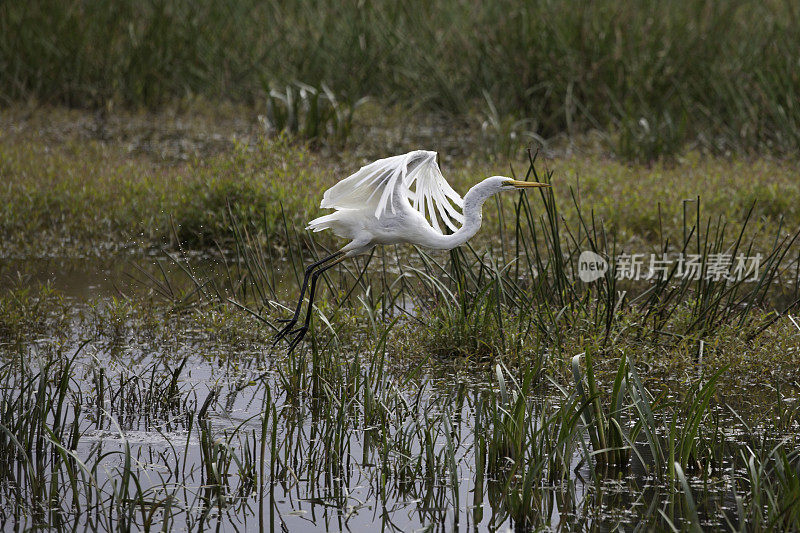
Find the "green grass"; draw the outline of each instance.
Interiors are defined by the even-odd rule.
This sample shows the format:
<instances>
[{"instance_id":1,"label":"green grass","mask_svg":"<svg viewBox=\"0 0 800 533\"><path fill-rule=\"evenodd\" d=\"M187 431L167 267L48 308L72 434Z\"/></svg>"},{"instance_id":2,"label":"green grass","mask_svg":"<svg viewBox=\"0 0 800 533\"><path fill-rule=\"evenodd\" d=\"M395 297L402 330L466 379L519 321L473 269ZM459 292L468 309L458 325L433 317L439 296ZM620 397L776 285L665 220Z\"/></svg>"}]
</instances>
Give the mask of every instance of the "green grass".
<instances>
[{"instance_id":1,"label":"green grass","mask_svg":"<svg viewBox=\"0 0 800 533\"><path fill-rule=\"evenodd\" d=\"M120 525L139 527L220 522L223 526L249 520L264 525L286 519L286 491L306 495L301 507L314 503L348 513L355 511L353 475L370 491L370 500L387 507L410 498L425 504L413 511L422 524L450 523L450 510L463 505L457 488L466 483L475 522L501 525L507 518L527 527L548 527L553 512L572 529L587 528L586 521L614 523L614 512L634 512L632 519L654 528L685 528L734 521L736 531L798 528L794 507L797 493L796 427L788 432L756 413L760 427L751 427L741 418L718 418L725 406L711 400L719 384L713 375L690 378L686 398L666 399L645 382L646 363L638 359L620 360L613 383L587 373L588 391L540 379L546 367L509 368L502 364L438 379L416 369L402 370L391 367L396 348L386 341L397 324L374 324L373 335L352 352L351 346L269 357L274 371L263 380L249 379L261 371L237 369L250 355L230 350L226 378L212 387L186 377L201 366L196 353L182 359L174 334L192 338L192 323L171 318L160 341L131 344L159 351L159 356L133 363L126 356L100 365L88 354L115 336L104 332L76 352L42 343L38 359L0 347L0 471L1 517L34 527L115 529ZM184 431L188 437L153 453L128 439L143 426ZM621 446L599 448L582 423L603 411L620 426ZM649 491L642 491L625 472L649 448L658 459L646 462ZM231 397L242 393L245 404L256 401L244 418L227 419ZM724 514L713 494L732 494L735 502ZM189 350L204 354L220 341L195 342ZM643 503L633 507L617 499L622 489ZM602 453L618 452L614 470L605 468ZM102 446L91 445L98 431L108 435ZM581 472L589 474L578 490L575 460ZM242 323L243 336L258 326Z\"/></svg>"},{"instance_id":2,"label":"green grass","mask_svg":"<svg viewBox=\"0 0 800 533\"><path fill-rule=\"evenodd\" d=\"M514 365L541 365L544 360L563 377L575 373L568 363L576 353L589 353L602 365L628 353L647 364L649 379L665 378L669 387L683 386L671 377L690 371L700 359L706 373L727 369L719 379L727 386L735 382L754 384L768 371L776 386L790 385L797 374L794 366L795 326L787 317L797 306L796 261L797 234L776 224L771 232L750 232L753 210L737 223L717 214L707 217L696 205L679 227L665 228L676 237L672 244L631 240L626 245L698 253L705 262L716 253L760 252L764 258L758 279L734 281L680 278L674 265L666 277L637 283L617 280L612 271L592 285L578 280L577 262L580 251L593 250L613 258L623 245L615 241L619 231L581 207L591 200L562 200L556 186L538 201L534 196L509 195L505 214L487 212L483 239L443 255L400 247L377 250L373 256L343 265L324 279L331 298L318 298L316 328L321 343L346 345L374 334L375 325L402 318L404 327L391 331L392 344L411 354L442 359L465 358L480 365L500 359ZM291 293L285 294L286 270L299 277L303 266L322 253L324 239L310 245L308 238L290 239L288 248L268 246L273 230L268 223L252 225L234 215L220 224L228 224L235 240L235 259L223 273L192 270L192 255L174 258L182 267L175 279L151 280L168 302L180 307L229 305L232 301L270 326L291 304ZM290 221L282 233L293 235ZM173 286L188 286L191 290L176 291ZM539 178L555 181L556 173Z\"/></svg>"},{"instance_id":3,"label":"green grass","mask_svg":"<svg viewBox=\"0 0 800 533\"><path fill-rule=\"evenodd\" d=\"M800 144L800 79L797 75L798 8L791 1L709 3L699 0L665 3L652 0L623 6L611 1L573 3L559 0L520 4L511 0L478 6L451 1L415 2L401 6L374 4L318 5L307 2L285 3L244 1L224 6L211 2L118 0L95 3L90 10L79 2L38 2L31 6L6 3L0 9L0 96L5 103L35 99L44 103L103 109L144 106L155 108L179 99L236 100L265 110L269 91L299 81L319 88L326 83L345 104L369 96L410 109L440 110L463 118L485 113L490 128L503 138L550 138L596 130L604 133L606 143L623 158L647 161L678 153L689 143L717 153L757 150L793 155Z\"/></svg>"},{"instance_id":4,"label":"green grass","mask_svg":"<svg viewBox=\"0 0 800 533\"><path fill-rule=\"evenodd\" d=\"M0 175L3 179L0 194L4 200L0 221L4 255L17 255L19 250L28 255L65 254L95 252L105 246L145 247L167 245L178 239L186 246L207 247L231 237L224 222L229 209L242 220L265 222L274 230L270 236L278 242L287 237L277 233L285 218L300 225L302 215L309 212L317 200L308 193L313 165L302 146L294 146L282 141L259 140L254 146L236 142L222 154L180 163L159 161L145 155L130 155L124 142L106 143L98 140L72 139L55 144L38 139L17 138L0 140Z\"/></svg>"},{"instance_id":5,"label":"green grass","mask_svg":"<svg viewBox=\"0 0 800 533\"><path fill-rule=\"evenodd\" d=\"M22 346L33 336L47 333L56 337L65 337L67 333L69 314L69 306L61 294L48 285L31 286L22 281L4 290L0 302L0 343L10 346Z\"/></svg>"},{"instance_id":6,"label":"green grass","mask_svg":"<svg viewBox=\"0 0 800 533\"><path fill-rule=\"evenodd\" d=\"M718 287L656 285L653 298L619 306L608 278L590 287L569 282L576 244L557 235L577 234L559 214L568 212L549 191L542 198L513 197L519 216L517 236L501 235L501 249L474 256L470 249L444 255L405 258L402 273L389 269L400 256L381 254L373 257L373 275L362 277L347 264L329 276L330 291L321 295L309 341L293 354L263 349L272 332L270 322L284 313L263 300L277 299L283 253L301 262L308 248L294 238L285 251L264 245L258 234L270 231L228 218L239 260L223 271L204 272L191 254L176 258L186 268L169 277L151 273L150 286L171 305L108 298L75 317L88 344L76 352L51 337L64 326L57 321L15 331L20 343L0 345L0 491L4 491L0 515L31 527L115 529L120 526L221 523L282 521L288 508L273 503L288 491L301 491L307 501L344 511L357 504L349 495L355 460L370 501L389 507L397 501L420 501L416 515L422 524L447 524L462 505L460 487L467 485L474 521L500 525L506 520L532 528L547 526L554 511L572 529L587 528L587 520L614 522L614 513L630 509L612 488L615 483L641 501L634 520L655 528L691 528L736 519L739 528L798 527L793 507L797 495L796 414L777 393L775 415L765 384L796 394L796 328L767 309L773 290L752 300L759 310L746 311L738 299L721 309L695 303L714 296ZM64 302L51 291L32 299L18 292L0 301L0 317L57 316ZM156 453L128 441L131 432L142 427L178 428L193 437ZM422 317L429 309L452 309L422 324L393 307L404 298L417 302ZM749 397L752 390L760 392L748 411L722 418L728 398ZM625 472L637 461L644 464L653 492L644 491ZM201 367L204 359L221 373L199 382L186 376ZM724 513L716 494L735 491L736 514ZM100 451L89 445L97 429L117 436ZM244 414L229 407L239 394L256 412ZM731 364L734 356L753 360L751 369ZM702 361L696 360L699 334L706 344ZM578 487L574 462L588 477ZM775 361L787 366L770 376ZM350 286L365 284L347 299ZM433 326L437 334L419 342ZM589 357L572 359L579 348ZM240 309L249 305L258 318ZM760 360L761 349L773 359Z\"/></svg>"},{"instance_id":7,"label":"green grass","mask_svg":"<svg viewBox=\"0 0 800 533\"><path fill-rule=\"evenodd\" d=\"M99 122L95 115L62 109L18 110L4 115L0 147L0 252L3 256L98 253L105 246L151 247L176 246L175 233L185 246L200 248L233 241L226 218L229 206L239 220L266 227L265 239L273 246L286 246L287 236L283 222L302 236L302 226L317 215L322 191L369 160L387 155L387 146L408 127L402 117L384 118L385 132L376 132L362 124L355 124L350 148L309 151L304 143L264 135L255 118L239 108L210 111L198 107L151 115L119 114ZM762 250L768 248L780 223L790 231L800 225L800 191L792 164L771 159L706 157L695 151L670 163L627 165L592 152L548 159L545 165L556 171L555 194L562 206L575 202L616 234L620 249L646 253L682 240L684 223L696 211L698 195L704 216L727 222L726 237L734 238L736 229L752 207L745 241L754 240ZM525 172L523 160L487 157L476 140L472 156L468 145L451 152L436 135L421 140L403 139L394 150L398 152L423 145L440 146L444 174L461 194L484 176ZM478 243L491 242L498 229L498 210L487 209L483 230L476 237ZM512 197L502 196L503 228L511 235L515 221ZM562 211L571 226L577 223L574 209ZM329 235L318 235L326 245L336 245Z\"/></svg>"}]
</instances>

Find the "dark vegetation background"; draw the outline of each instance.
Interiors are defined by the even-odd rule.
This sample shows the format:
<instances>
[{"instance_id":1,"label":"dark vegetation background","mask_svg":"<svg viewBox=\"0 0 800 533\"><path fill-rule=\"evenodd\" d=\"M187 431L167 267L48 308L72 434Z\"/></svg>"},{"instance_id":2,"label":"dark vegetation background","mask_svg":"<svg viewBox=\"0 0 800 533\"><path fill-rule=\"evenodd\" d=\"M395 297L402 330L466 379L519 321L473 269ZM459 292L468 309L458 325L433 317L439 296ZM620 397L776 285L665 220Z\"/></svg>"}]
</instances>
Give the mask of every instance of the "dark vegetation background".
<instances>
[{"instance_id":1,"label":"dark vegetation background","mask_svg":"<svg viewBox=\"0 0 800 533\"><path fill-rule=\"evenodd\" d=\"M545 0L533 2L498 1L370 2L155 0L0 2L0 101L7 105L21 100L97 109L152 108L194 96L261 106L269 89L298 81L318 87L324 84L346 104L366 96L413 111L437 111L454 117L486 112L498 122L544 139L596 130L607 136L615 152L630 159L648 159L677 152L692 144L714 152L740 151L792 155L800 145L800 4L792 1L642 1L638 2Z\"/></svg>"}]
</instances>

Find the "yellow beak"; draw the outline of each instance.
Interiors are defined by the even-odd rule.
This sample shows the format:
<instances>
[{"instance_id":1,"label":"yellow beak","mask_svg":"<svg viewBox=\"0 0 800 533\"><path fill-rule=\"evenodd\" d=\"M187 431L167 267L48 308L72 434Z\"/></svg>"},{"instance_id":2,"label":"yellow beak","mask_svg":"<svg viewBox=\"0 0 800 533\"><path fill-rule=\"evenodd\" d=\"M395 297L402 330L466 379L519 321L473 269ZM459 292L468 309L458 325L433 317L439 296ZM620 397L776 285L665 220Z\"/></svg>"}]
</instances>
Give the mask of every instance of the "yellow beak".
<instances>
[{"instance_id":1,"label":"yellow beak","mask_svg":"<svg viewBox=\"0 0 800 533\"><path fill-rule=\"evenodd\" d=\"M520 188L549 187L552 185L538 182L519 181L517 180L510 180L508 183L511 185Z\"/></svg>"}]
</instances>

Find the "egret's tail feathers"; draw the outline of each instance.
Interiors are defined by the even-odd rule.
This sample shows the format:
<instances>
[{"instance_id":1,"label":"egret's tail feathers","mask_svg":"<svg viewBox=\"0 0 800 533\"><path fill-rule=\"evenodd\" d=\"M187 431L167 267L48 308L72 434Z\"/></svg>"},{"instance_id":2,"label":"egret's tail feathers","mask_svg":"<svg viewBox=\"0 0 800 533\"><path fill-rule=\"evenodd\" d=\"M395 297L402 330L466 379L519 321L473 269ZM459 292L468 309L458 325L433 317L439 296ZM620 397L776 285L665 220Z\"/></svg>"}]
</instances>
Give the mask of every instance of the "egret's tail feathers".
<instances>
[{"instance_id":1,"label":"egret's tail feathers","mask_svg":"<svg viewBox=\"0 0 800 533\"><path fill-rule=\"evenodd\" d=\"M331 228L331 224L335 221L336 213L325 215L317 218L309 222L306 228L307 230L311 230L315 232L323 231L323 230Z\"/></svg>"},{"instance_id":2,"label":"egret's tail feathers","mask_svg":"<svg viewBox=\"0 0 800 533\"><path fill-rule=\"evenodd\" d=\"M336 235L343 237L349 237L348 232L348 227L344 222L344 215L351 210L338 210L336 212L319 217L309 222L306 229L316 232L322 231L330 228Z\"/></svg>"}]
</instances>

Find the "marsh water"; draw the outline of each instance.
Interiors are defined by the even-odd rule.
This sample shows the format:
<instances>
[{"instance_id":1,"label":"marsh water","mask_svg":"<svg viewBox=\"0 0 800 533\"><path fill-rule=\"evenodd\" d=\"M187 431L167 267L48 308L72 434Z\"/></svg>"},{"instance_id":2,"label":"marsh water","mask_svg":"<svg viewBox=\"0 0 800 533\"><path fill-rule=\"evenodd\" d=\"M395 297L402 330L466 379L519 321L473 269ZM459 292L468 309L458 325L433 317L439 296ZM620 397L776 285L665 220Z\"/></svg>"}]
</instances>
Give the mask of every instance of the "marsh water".
<instances>
[{"instance_id":1,"label":"marsh water","mask_svg":"<svg viewBox=\"0 0 800 533\"><path fill-rule=\"evenodd\" d=\"M339 353L335 356L304 352L289 360L272 348L270 339L231 342L207 328L176 325L157 335L125 323L132 315L122 315L120 328L101 328L75 316L106 306L115 307L124 295L148 293L147 272L154 276L178 267L157 257L125 255L106 260L96 258L7 260L2 263L0 290L47 283L67 298L73 313L68 333L60 338L37 338L19 349L33 369L42 367L54 352L71 362L65 416L52 424L72 428L64 447L86 467L87 490L59 471L50 473L60 485L60 500L48 506L47 521L52 525L113 529L125 516L140 528L296 531L524 530L530 528L607 530L649 528L661 520L657 511L667 505L678 528L686 509L673 503L678 486L656 478L651 468L652 457L646 443L638 442L628 469L597 473L579 445L565 458L571 474L565 479L535 478L525 500L509 501L510 480L484 474L486 458L475 453L487 443L475 441L488 424L478 407L497 386L491 370L472 370L448 361L429 360L409 371L409 365L386 364L386 350L380 354ZM702 521L709 526L724 522L719 510L736 506L730 483L730 464L721 464L715 480L692 486ZM555 388L542 386L529 399L530 433L564 404ZM17 529L31 524L34 506L18 505L2 510L3 529ZM118 501L137 501L132 511L102 506L106 494L123 495ZM219 258L197 257L194 267L216 272L223 268ZM749 435L727 437L746 447Z\"/></svg>"}]
</instances>

